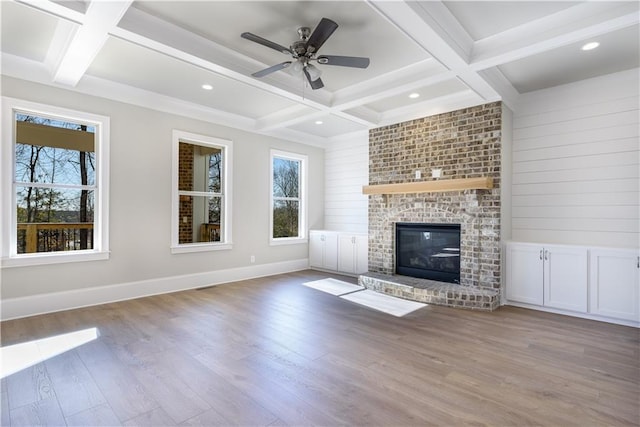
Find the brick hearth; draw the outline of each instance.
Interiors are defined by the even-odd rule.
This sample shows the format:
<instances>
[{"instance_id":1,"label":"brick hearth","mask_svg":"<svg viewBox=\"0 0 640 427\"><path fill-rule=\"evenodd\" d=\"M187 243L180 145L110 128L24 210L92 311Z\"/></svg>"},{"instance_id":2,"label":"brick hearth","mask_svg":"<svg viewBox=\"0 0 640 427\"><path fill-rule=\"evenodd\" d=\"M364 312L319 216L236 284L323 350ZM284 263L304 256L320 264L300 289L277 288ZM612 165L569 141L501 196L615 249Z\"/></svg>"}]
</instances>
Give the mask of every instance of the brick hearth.
<instances>
[{"instance_id":1,"label":"brick hearth","mask_svg":"<svg viewBox=\"0 0 640 427\"><path fill-rule=\"evenodd\" d=\"M365 287L409 299L452 306L492 310L498 306L500 291L500 217L501 103L497 102L370 130L369 139L369 185L416 182L415 171L419 169L427 180L431 179L430 169L442 167L443 179L493 177L494 188L489 190L472 190L431 193L376 195L369 196L369 273L360 279ZM461 224L461 252L460 285L450 284L395 276L395 222L456 223Z\"/></svg>"},{"instance_id":2,"label":"brick hearth","mask_svg":"<svg viewBox=\"0 0 640 427\"><path fill-rule=\"evenodd\" d=\"M403 276L390 276L373 273L367 273L359 276L358 283L368 289L405 299L432 304L463 308L486 310L493 310L499 307L500 300L498 290L464 286L456 284L440 282Z\"/></svg>"}]
</instances>

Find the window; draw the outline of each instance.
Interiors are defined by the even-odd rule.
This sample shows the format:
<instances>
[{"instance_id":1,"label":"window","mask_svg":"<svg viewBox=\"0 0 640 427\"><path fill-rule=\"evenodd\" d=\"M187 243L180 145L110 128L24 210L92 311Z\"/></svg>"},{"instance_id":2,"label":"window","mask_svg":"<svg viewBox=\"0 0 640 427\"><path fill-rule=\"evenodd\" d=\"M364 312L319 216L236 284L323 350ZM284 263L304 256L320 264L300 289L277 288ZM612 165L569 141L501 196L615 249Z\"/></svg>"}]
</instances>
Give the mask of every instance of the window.
<instances>
[{"instance_id":1,"label":"window","mask_svg":"<svg viewBox=\"0 0 640 427\"><path fill-rule=\"evenodd\" d=\"M271 150L271 227L270 240L272 244L300 243L306 241L306 172L307 156Z\"/></svg>"},{"instance_id":2,"label":"window","mask_svg":"<svg viewBox=\"0 0 640 427\"><path fill-rule=\"evenodd\" d=\"M108 164L109 118L10 98L3 98L2 187L2 259L2 266L14 266L103 259L108 259L108 185L107 178Z\"/></svg>"},{"instance_id":3,"label":"window","mask_svg":"<svg viewBox=\"0 0 640 427\"><path fill-rule=\"evenodd\" d=\"M231 141L174 130L173 135L173 180L172 253L178 253L227 249L231 249L231 181L232 145Z\"/></svg>"}]
</instances>

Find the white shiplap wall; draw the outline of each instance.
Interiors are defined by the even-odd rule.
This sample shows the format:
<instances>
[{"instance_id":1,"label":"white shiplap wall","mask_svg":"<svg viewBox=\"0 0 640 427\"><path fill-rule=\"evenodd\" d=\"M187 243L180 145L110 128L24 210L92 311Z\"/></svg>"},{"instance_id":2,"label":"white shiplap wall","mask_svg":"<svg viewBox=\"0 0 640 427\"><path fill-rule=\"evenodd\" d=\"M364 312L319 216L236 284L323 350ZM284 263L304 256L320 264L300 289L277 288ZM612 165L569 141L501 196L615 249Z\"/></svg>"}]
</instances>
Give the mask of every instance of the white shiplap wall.
<instances>
[{"instance_id":1,"label":"white shiplap wall","mask_svg":"<svg viewBox=\"0 0 640 427\"><path fill-rule=\"evenodd\" d=\"M640 153L639 70L635 69L522 95L514 114L512 181L512 240L521 241L620 247L640 247Z\"/></svg>"},{"instance_id":2,"label":"white shiplap wall","mask_svg":"<svg viewBox=\"0 0 640 427\"><path fill-rule=\"evenodd\" d=\"M368 233L368 197L362 194L362 186L368 184L368 132L365 131L328 144L325 149L325 229L340 231Z\"/></svg>"}]
</instances>

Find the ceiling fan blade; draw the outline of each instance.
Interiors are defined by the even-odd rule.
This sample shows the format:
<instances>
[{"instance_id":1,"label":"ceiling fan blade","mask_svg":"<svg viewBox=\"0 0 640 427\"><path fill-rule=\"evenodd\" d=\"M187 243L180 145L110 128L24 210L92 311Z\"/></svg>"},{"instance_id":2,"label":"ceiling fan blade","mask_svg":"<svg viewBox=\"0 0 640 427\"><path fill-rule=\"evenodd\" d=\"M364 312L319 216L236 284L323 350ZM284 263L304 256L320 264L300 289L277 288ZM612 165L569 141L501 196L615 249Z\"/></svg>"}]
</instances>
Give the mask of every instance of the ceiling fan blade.
<instances>
[{"instance_id":1,"label":"ceiling fan blade","mask_svg":"<svg viewBox=\"0 0 640 427\"><path fill-rule=\"evenodd\" d=\"M307 41L307 53L313 53L317 52L320 48L338 27L338 24L331 20L327 18L322 18L318 25L313 32Z\"/></svg>"},{"instance_id":2,"label":"ceiling fan blade","mask_svg":"<svg viewBox=\"0 0 640 427\"><path fill-rule=\"evenodd\" d=\"M252 76L259 78L288 67L291 65L291 61L285 61L285 62L272 66L257 72L253 73Z\"/></svg>"},{"instance_id":3,"label":"ceiling fan blade","mask_svg":"<svg viewBox=\"0 0 640 427\"><path fill-rule=\"evenodd\" d=\"M286 54L294 54L290 49L286 47L271 41L263 38L259 36L248 32L241 33L241 37L254 42L273 49Z\"/></svg>"},{"instance_id":4,"label":"ceiling fan blade","mask_svg":"<svg viewBox=\"0 0 640 427\"><path fill-rule=\"evenodd\" d=\"M315 80L312 81L309 73L306 68L303 71L312 89L315 90L324 87L324 85L321 79L319 78Z\"/></svg>"},{"instance_id":5,"label":"ceiling fan blade","mask_svg":"<svg viewBox=\"0 0 640 427\"><path fill-rule=\"evenodd\" d=\"M370 63L370 59L363 57L342 56L330 55L322 55L317 58L319 64L341 66L359 68L367 68Z\"/></svg>"}]
</instances>

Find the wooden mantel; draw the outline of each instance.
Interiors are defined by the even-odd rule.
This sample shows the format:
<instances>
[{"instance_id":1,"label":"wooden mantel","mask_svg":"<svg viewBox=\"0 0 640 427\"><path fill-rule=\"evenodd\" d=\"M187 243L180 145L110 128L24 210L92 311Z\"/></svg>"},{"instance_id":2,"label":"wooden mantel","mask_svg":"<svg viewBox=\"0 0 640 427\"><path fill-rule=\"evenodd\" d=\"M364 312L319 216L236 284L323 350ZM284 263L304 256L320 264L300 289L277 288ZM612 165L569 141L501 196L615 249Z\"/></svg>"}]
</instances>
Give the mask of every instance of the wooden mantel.
<instances>
[{"instance_id":1,"label":"wooden mantel","mask_svg":"<svg viewBox=\"0 0 640 427\"><path fill-rule=\"evenodd\" d=\"M371 185L363 186L362 192L367 195L378 194L394 194L415 193L460 191L472 189L489 189L493 188L493 177L480 177L478 178L471 178L425 181L407 183L389 184Z\"/></svg>"}]
</instances>

